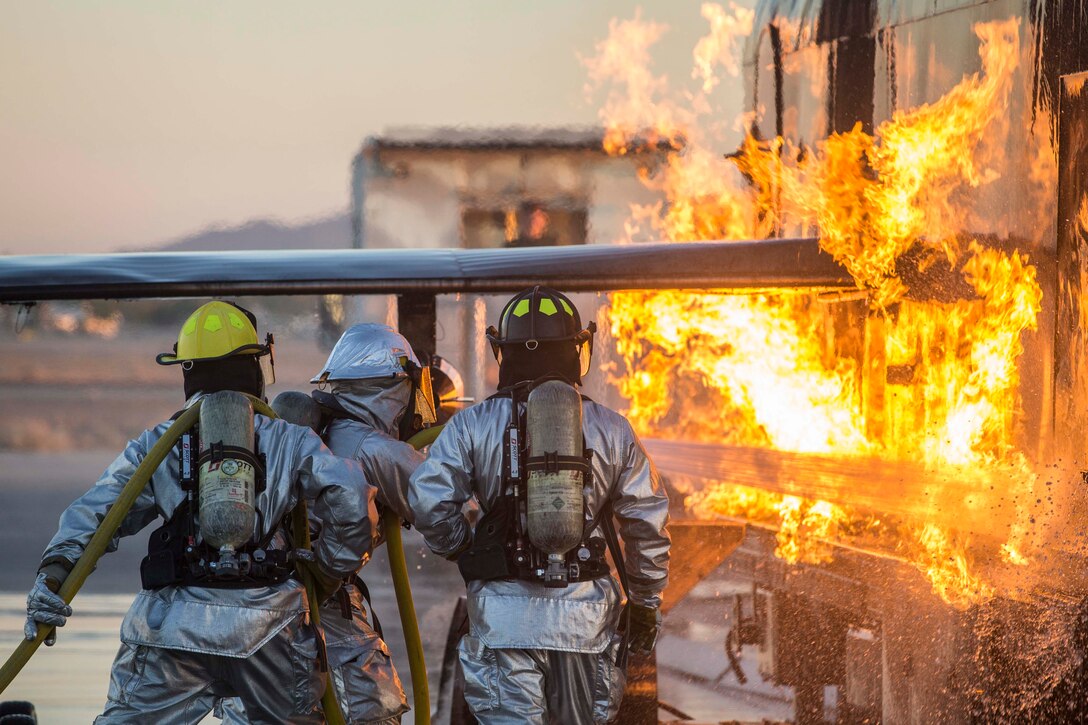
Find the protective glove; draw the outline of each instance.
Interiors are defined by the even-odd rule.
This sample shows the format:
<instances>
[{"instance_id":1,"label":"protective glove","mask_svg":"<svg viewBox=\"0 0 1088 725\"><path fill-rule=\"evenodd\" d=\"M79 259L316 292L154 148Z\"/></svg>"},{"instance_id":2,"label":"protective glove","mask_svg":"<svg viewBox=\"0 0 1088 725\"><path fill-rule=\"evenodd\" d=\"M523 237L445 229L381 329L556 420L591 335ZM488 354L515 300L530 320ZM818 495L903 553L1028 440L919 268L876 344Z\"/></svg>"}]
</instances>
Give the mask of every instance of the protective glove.
<instances>
[{"instance_id":1,"label":"protective glove","mask_svg":"<svg viewBox=\"0 0 1088 725\"><path fill-rule=\"evenodd\" d=\"M323 604L337 592L343 584L343 580L326 573L316 561L300 558L296 559L296 565L302 570L308 573L314 587L319 604Z\"/></svg>"},{"instance_id":2,"label":"protective glove","mask_svg":"<svg viewBox=\"0 0 1088 725\"><path fill-rule=\"evenodd\" d=\"M58 627L65 626L66 618L72 614L72 609L54 590L59 588L60 582L46 571L39 571L34 586L27 597L27 620L24 627L24 635L28 641L33 641L37 636L39 623ZM48 646L52 646L56 640L56 630L54 629L43 642Z\"/></svg>"},{"instance_id":3,"label":"protective glove","mask_svg":"<svg viewBox=\"0 0 1088 725\"><path fill-rule=\"evenodd\" d=\"M472 547L472 540L470 537L465 543L453 551L443 555L446 560L452 562L457 563L461 556Z\"/></svg>"},{"instance_id":4,"label":"protective glove","mask_svg":"<svg viewBox=\"0 0 1088 725\"><path fill-rule=\"evenodd\" d=\"M654 649L662 621L660 612L658 608L629 603L627 607L628 611L627 633L628 645L629 650L641 655L649 655Z\"/></svg>"}]
</instances>

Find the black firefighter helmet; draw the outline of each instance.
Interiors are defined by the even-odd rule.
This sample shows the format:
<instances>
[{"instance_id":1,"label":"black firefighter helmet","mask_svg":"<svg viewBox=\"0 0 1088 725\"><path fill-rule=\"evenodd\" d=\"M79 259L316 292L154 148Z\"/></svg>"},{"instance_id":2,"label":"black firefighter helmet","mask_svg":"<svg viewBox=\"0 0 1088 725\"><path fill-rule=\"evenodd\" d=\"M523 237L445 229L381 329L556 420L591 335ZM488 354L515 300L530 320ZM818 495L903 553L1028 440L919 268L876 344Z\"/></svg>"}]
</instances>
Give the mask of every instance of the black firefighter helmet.
<instances>
[{"instance_id":1,"label":"black firefighter helmet","mask_svg":"<svg viewBox=\"0 0 1088 725\"><path fill-rule=\"evenodd\" d=\"M583 329L578 310L566 296L555 290L538 285L521 292L508 301L501 312L498 329L492 326L487 329L487 336L500 367L499 389L521 382L535 380L548 375L558 375L572 384L578 384L589 369L596 326L592 321Z\"/></svg>"}]
</instances>

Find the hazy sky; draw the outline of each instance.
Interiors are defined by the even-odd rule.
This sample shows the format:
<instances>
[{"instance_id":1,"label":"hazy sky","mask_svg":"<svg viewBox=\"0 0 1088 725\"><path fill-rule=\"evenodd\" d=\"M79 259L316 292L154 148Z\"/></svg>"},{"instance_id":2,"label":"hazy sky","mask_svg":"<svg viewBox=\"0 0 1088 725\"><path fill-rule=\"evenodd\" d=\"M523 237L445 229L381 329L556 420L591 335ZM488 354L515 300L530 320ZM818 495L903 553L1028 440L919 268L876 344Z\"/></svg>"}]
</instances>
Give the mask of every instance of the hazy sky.
<instances>
[{"instance_id":1,"label":"hazy sky","mask_svg":"<svg viewBox=\"0 0 1088 725\"><path fill-rule=\"evenodd\" d=\"M230 225L265 216L293 222L346 209L351 159L365 137L394 125L590 124L597 110L583 98L585 74L575 54L591 54L594 42L606 36L610 17L631 18L640 4L644 17L670 24L657 69L682 78L690 72L690 49L707 28L696 2L590 2L586 0L437 2L286 1L250 0L172 2L0 0L0 253L99 251L146 246L217 224Z\"/></svg>"}]
</instances>

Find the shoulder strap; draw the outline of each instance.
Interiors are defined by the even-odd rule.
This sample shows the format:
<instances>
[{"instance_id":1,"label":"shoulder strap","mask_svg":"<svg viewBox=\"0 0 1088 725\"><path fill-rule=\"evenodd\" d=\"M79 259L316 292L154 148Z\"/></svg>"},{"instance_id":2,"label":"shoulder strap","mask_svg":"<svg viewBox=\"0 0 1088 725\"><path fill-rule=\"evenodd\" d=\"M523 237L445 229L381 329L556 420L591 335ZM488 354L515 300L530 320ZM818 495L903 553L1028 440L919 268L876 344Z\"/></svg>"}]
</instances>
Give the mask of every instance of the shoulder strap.
<instances>
[{"instance_id":1,"label":"shoulder strap","mask_svg":"<svg viewBox=\"0 0 1088 725\"><path fill-rule=\"evenodd\" d=\"M351 576L350 580L358 590L368 606L370 610L373 628L380 638L384 639L383 629L374 606L368 586L362 578L356 573Z\"/></svg>"},{"instance_id":2,"label":"shoulder strap","mask_svg":"<svg viewBox=\"0 0 1088 725\"><path fill-rule=\"evenodd\" d=\"M508 398L515 399L526 396L532 383L526 381L500 389L486 399L487 400Z\"/></svg>"}]
</instances>

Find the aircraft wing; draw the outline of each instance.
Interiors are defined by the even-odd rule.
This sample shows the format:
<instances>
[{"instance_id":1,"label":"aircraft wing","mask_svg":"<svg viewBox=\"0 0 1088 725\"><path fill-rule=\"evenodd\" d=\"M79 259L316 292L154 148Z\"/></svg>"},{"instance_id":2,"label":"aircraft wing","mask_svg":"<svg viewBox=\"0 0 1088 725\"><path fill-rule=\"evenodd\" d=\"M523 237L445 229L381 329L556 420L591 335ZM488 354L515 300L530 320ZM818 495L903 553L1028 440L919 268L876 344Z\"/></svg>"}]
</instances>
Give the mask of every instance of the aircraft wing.
<instances>
[{"instance_id":1,"label":"aircraft wing","mask_svg":"<svg viewBox=\"0 0 1088 725\"><path fill-rule=\"evenodd\" d=\"M746 290L779 288L852 289L856 286L847 271L820 249L815 239L777 239L754 241L626 244L498 249L398 249L213 252L166 252L84 255L0 256L0 303L27 303L50 300L197 297L244 295L504 293L541 283L569 292L656 289Z\"/></svg>"}]
</instances>

